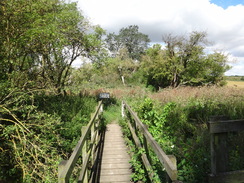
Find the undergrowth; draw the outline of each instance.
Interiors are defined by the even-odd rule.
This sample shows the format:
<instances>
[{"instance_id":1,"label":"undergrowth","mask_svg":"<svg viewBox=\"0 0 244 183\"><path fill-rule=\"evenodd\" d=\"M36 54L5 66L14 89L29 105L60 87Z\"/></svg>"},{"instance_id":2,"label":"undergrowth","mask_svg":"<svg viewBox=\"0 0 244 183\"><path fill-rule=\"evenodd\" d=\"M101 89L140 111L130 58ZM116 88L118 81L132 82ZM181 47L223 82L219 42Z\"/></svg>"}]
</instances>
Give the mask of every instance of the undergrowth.
<instances>
[{"instance_id":1,"label":"undergrowth","mask_svg":"<svg viewBox=\"0 0 244 183\"><path fill-rule=\"evenodd\" d=\"M87 97L86 98L82 98L75 96L60 96L39 94L41 91L22 90L12 88L14 89L9 89L0 94L0 164L0 182L48 182L57 182L58 166L60 160L69 156L80 134L81 126L86 124L89 120L91 111L93 111L96 104L96 99Z\"/></svg>"},{"instance_id":2,"label":"undergrowth","mask_svg":"<svg viewBox=\"0 0 244 183\"><path fill-rule=\"evenodd\" d=\"M204 183L208 181L208 175L210 172L210 136L208 131L207 124L211 116L225 115L230 119L244 119L244 104L243 91L230 89L218 88L213 88L183 88L184 93L179 89L162 91L154 95L155 100L148 98L131 101L130 102L136 112L143 123L147 125L149 131L167 154L172 154L176 156L177 160L178 172L179 180L189 183L196 183L194 182ZM244 169L244 161L243 132L230 136L229 141L231 148L229 155L229 169L232 170ZM139 181L147 182L142 175L145 173L142 165L137 162L139 156L136 154L136 150L134 150L135 157L131 159L135 167L135 171L134 180ZM153 182L164 182L162 168L157 162L157 158L151 153L152 158L151 159L154 169L154 173L158 173L158 178ZM165 97L170 96L171 101L167 98L159 97L161 95ZM128 129L124 134L129 134ZM127 138L131 139L130 134Z\"/></svg>"}]
</instances>

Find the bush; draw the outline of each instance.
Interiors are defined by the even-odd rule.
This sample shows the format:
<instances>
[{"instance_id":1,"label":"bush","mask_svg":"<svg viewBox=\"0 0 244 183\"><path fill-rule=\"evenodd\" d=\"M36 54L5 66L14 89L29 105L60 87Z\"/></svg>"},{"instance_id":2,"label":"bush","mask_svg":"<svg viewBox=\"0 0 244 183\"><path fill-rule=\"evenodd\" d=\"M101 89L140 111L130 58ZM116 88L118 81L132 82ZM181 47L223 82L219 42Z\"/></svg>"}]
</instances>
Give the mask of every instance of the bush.
<instances>
[{"instance_id":1,"label":"bush","mask_svg":"<svg viewBox=\"0 0 244 183\"><path fill-rule=\"evenodd\" d=\"M0 113L1 122L0 129L0 149L3 153L0 157L0 181L8 181L15 180L15 182L57 182L57 171L60 160L69 156L80 135L80 130L82 125L86 125L90 118L90 113L93 111L96 104L96 99L88 97L82 98L75 96L56 96L36 95L36 93L29 91L23 91L16 89L12 89L12 91L8 92L1 96Z\"/></svg>"},{"instance_id":2,"label":"bush","mask_svg":"<svg viewBox=\"0 0 244 183\"><path fill-rule=\"evenodd\" d=\"M239 90L234 90L226 88L183 88L182 89L184 91L188 89L188 93L184 92L180 91L181 89L167 90L160 93L165 97L170 94L171 102L168 100L162 104L147 98L142 102L137 103L135 108L141 120L147 125L150 132L161 146L167 154L173 154L176 156L178 164L179 180L189 183L199 182L200 183L204 183L208 181L208 175L210 172L210 137L207 124L211 116L220 115L224 115L231 119L239 119L244 118L244 108L243 91ZM230 152L230 161L229 165L231 170L236 170L244 168L243 145L244 137L238 134L237 138L230 138L229 142L232 150ZM183 96L178 94L182 92Z\"/></svg>"}]
</instances>

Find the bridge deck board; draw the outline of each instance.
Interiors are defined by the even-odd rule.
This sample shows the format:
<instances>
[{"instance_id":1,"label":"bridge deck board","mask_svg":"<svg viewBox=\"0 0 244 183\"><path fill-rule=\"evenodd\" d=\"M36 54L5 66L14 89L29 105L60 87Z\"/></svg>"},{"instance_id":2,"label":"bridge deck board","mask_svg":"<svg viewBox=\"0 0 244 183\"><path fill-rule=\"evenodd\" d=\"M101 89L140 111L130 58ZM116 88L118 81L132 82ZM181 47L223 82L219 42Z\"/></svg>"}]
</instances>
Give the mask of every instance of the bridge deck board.
<instances>
[{"instance_id":1,"label":"bridge deck board","mask_svg":"<svg viewBox=\"0 0 244 183\"><path fill-rule=\"evenodd\" d=\"M105 135L104 144L103 154L101 160L101 162L100 183L115 182L121 183L124 182L130 183L131 177L131 165L129 164L130 158L127 152L127 148L125 144L121 129L121 127L117 124L109 124L108 123L107 128Z\"/></svg>"}]
</instances>

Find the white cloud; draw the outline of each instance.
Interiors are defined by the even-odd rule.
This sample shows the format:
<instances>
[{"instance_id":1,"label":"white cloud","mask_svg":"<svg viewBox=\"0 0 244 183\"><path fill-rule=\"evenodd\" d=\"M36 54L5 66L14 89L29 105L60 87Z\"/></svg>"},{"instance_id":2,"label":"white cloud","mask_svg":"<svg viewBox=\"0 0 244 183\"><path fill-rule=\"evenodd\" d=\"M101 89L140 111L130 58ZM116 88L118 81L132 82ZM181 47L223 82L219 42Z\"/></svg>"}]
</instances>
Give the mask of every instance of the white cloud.
<instances>
[{"instance_id":1,"label":"white cloud","mask_svg":"<svg viewBox=\"0 0 244 183\"><path fill-rule=\"evenodd\" d=\"M244 66L244 39L244 5L231 6L225 9L212 3L208 0L148 0L79 0L78 2L85 15L87 15L92 23L100 25L109 32L116 32L123 27L134 24L140 26L140 31L148 35L153 42L162 42L162 35L166 33L183 34L196 30L199 31L208 31L208 40L214 43L213 48L223 50L228 52L239 59L239 62ZM244 76L244 71L241 72Z\"/></svg>"},{"instance_id":2,"label":"white cloud","mask_svg":"<svg viewBox=\"0 0 244 183\"><path fill-rule=\"evenodd\" d=\"M233 68L228 71L225 73L227 76L236 75L242 75L243 77L244 73L243 70L244 72L244 65L233 65Z\"/></svg>"}]
</instances>

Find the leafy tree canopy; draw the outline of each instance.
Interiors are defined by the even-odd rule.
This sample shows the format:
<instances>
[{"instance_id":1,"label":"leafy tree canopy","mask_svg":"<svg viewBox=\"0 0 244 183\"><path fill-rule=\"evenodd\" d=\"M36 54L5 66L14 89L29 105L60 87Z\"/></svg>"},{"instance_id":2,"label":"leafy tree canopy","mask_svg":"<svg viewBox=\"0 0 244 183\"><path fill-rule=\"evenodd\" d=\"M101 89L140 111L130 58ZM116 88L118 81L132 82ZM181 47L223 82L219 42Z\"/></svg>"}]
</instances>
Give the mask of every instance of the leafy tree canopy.
<instances>
[{"instance_id":1,"label":"leafy tree canopy","mask_svg":"<svg viewBox=\"0 0 244 183\"><path fill-rule=\"evenodd\" d=\"M208 42L206 38L207 34L204 32L193 32L189 34L189 37L176 36L168 35L163 36L163 40L166 46L164 49L161 49L160 45L155 45L147 50L147 54L142 58L141 69L148 85L152 85L156 88L171 86L172 87L176 87L183 84L186 85L194 85L192 86L207 84L218 84L223 78L224 73L230 68L227 64L228 60L227 56L222 53L216 52L209 54L205 54L204 50Z\"/></svg>"},{"instance_id":2,"label":"leafy tree canopy","mask_svg":"<svg viewBox=\"0 0 244 183\"><path fill-rule=\"evenodd\" d=\"M119 34L111 33L108 34L106 40L105 40L108 46L108 49L113 53L116 55L118 54L120 49L125 48L128 50L129 55L132 59L136 59L138 60L140 58L141 54L145 53L145 51L148 47L148 43L150 42L149 36L144 34L140 32L139 31L139 27L136 25L130 25L130 26L120 29Z\"/></svg>"},{"instance_id":3,"label":"leafy tree canopy","mask_svg":"<svg viewBox=\"0 0 244 183\"><path fill-rule=\"evenodd\" d=\"M104 32L101 28L91 26L78 9L76 3L66 3L60 0L33 0L27 1L21 0L17 1L13 0L1 0L0 12L1 16L0 23L0 79L11 81L11 85L21 87L27 83L36 86L43 88L49 85L61 90L67 81L70 74L70 69L74 60L81 56L94 56L100 45L101 36Z\"/></svg>"}]
</instances>

